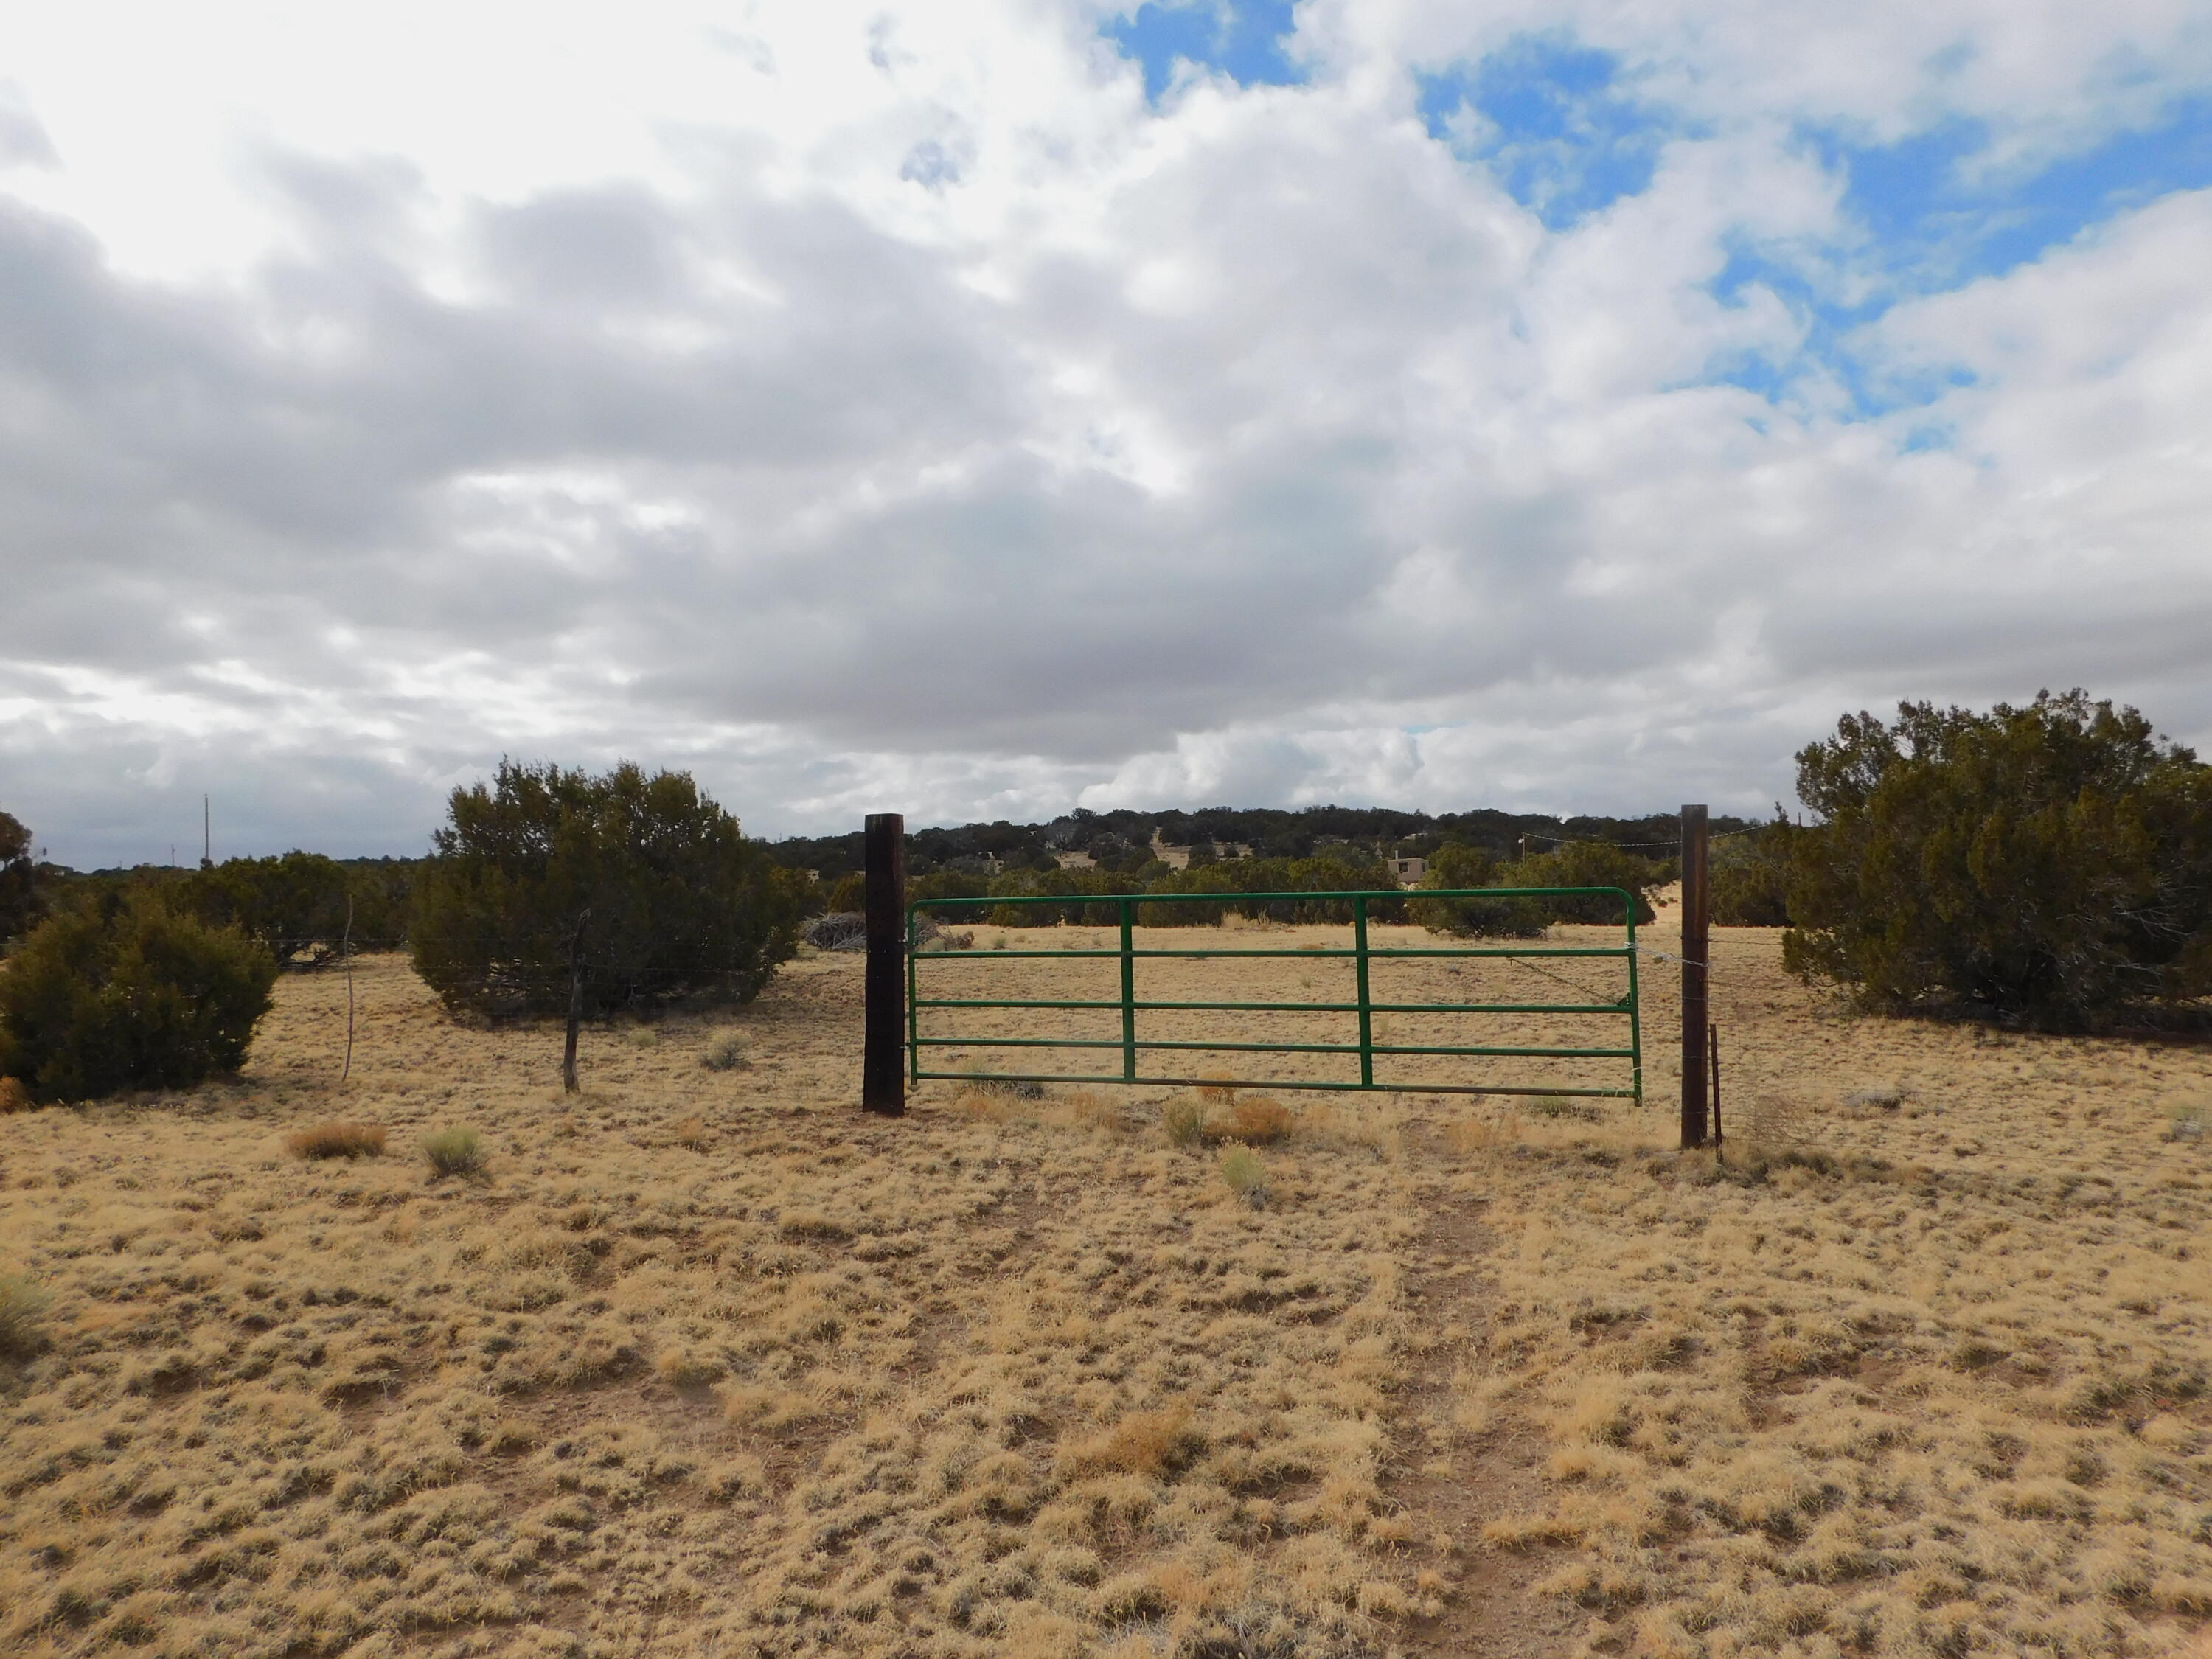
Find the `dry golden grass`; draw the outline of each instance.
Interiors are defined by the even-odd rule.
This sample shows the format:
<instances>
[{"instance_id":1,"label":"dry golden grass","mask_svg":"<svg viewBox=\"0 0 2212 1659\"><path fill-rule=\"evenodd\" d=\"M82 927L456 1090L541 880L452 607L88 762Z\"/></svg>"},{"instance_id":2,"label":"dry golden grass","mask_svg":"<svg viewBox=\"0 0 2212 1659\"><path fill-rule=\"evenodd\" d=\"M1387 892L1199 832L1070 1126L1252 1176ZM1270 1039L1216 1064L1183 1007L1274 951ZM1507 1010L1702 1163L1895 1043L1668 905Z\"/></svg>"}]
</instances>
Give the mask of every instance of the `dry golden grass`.
<instances>
[{"instance_id":1,"label":"dry golden grass","mask_svg":"<svg viewBox=\"0 0 2212 1659\"><path fill-rule=\"evenodd\" d=\"M50 1302L39 1323L53 1346L0 1370L0 1648L12 1654L544 1653L1047 1655L1286 1637L1314 1654L1377 1646L1411 1579L1370 1528L1382 1518L1387 1376L1371 1358L1398 1320L1390 1258L1416 1231L1400 1170L1364 1147L1273 1150L1274 1207L1255 1213L1157 1129L1157 1103L1107 1089L926 1096L901 1123L857 1114L858 959L801 962L738 1021L753 1068L718 1073L698 1061L722 1030L666 1021L648 1045L617 1029L585 1033L586 1096L557 1093L558 1029L471 1030L449 1023L397 961L362 963L362 1031L350 1084L334 1086L343 1009L325 980L290 977L244 1079L185 1095L9 1118L0 1199L0 1270L21 1267ZM375 1119L403 1146L462 1119L490 1158L487 1179L437 1182L420 1158L295 1163L275 1140L337 1116Z\"/></svg>"},{"instance_id":2,"label":"dry golden grass","mask_svg":"<svg viewBox=\"0 0 2212 1659\"><path fill-rule=\"evenodd\" d=\"M2203 1050L1841 1018L1780 975L1771 934L1729 931L1714 946L1731 1132L1725 1159L1670 1151L1663 1061L1643 1114L1425 1096L1301 1097L1284 1133L1204 1152L1200 1133L1265 1091L931 1086L902 1122L857 1114L860 959L809 957L734 1019L586 1031L583 1096L558 1093L558 1030L457 1027L395 960L365 959L354 1079L337 1086L343 988L292 976L244 1078L177 1097L9 1116L0 1132L0 1293L26 1334L0 1361L0 1650L15 1654L997 1655L1135 1659L1370 1654L2189 1654L2212 1613L2212 1439L2204 1229L2212 1209L2212 1145L2172 1126L2212 1091ZM465 1121L489 1161L484 1179L439 1182L419 1158L294 1162L277 1146L291 1130L368 1118L401 1139ZM928 962L1052 998L1091 967L981 953ZM1297 956L1224 968L1242 994L1330 990L1341 962ZM1425 966L1376 994L1504 988L1506 969ZM1668 975L1649 971L1653 1056L1673 1016ZM1240 1155L1261 1172L1257 1209L1221 1168ZM1602 1080L1587 1063L1544 1073L1547 1088ZM1420 1016L1393 1016L1401 1042L1431 1041ZM1162 995L1194 988L1196 970L1170 964ZM1015 942L1097 942L1065 929ZM750 1067L702 1066L720 1044Z\"/></svg>"},{"instance_id":3,"label":"dry golden grass","mask_svg":"<svg viewBox=\"0 0 2212 1659\"><path fill-rule=\"evenodd\" d=\"M1288 1107L1267 1096L1248 1096L1236 1099L1225 1115L1208 1120L1200 1134L1207 1144L1234 1142L1249 1146L1269 1146L1290 1139L1296 1127L1296 1118Z\"/></svg>"},{"instance_id":4,"label":"dry golden grass","mask_svg":"<svg viewBox=\"0 0 2212 1659\"><path fill-rule=\"evenodd\" d=\"M285 1149L294 1157L307 1159L380 1156L386 1150L388 1133L380 1126L344 1121L332 1121L298 1130L284 1137Z\"/></svg>"},{"instance_id":5,"label":"dry golden grass","mask_svg":"<svg viewBox=\"0 0 2212 1659\"><path fill-rule=\"evenodd\" d=\"M1533 1592L1566 1602L1580 1619L1565 1650L1646 1654L2165 1654L2193 1651L2212 1607L2212 1278L2203 1257L2212 1161L2160 1135L2174 1096L2202 1088L2203 1049L1842 1018L1781 975L1772 934L1735 929L1717 935L1716 1000L1736 1099L1726 1155L1676 1153L1661 1111L1591 1124L1498 1109L1462 1114L1441 1138L1451 1156L1427 1194L1431 1207L1472 1209L1496 1245L1480 1263L1486 1319L1460 1352L1452 1398L1478 1442L1534 1431L1541 1480L1480 1528L1480 1551L1512 1559ZM1671 1002L1653 1009L1646 1030L1665 1031Z\"/></svg>"}]
</instances>

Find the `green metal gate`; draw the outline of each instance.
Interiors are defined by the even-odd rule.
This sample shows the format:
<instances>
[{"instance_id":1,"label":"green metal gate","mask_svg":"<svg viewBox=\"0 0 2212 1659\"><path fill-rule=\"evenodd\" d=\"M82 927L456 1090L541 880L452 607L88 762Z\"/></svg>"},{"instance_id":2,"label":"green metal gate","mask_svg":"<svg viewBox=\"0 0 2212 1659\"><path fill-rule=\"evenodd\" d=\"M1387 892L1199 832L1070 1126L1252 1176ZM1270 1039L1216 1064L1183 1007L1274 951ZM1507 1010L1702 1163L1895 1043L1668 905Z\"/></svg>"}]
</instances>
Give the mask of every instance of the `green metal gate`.
<instances>
[{"instance_id":1,"label":"green metal gate","mask_svg":"<svg viewBox=\"0 0 2212 1659\"><path fill-rule=\"evenodd\" d=\"M1587 1096L1643 1099L1634 897L1619 888L1528 888L1524 889L1282 893L1188 893L1117 896L1055 895L920 900L908 906L908 1053L911 1081L1114 1083L1187 1086L1216 1085L1283 1089L1373 1090L1477 1094ZM1410 897L1439 900L1599 896L1620 902L1624 938L1620 945L1371 946L1368 937L1370 903ZM1370 962L1406 958L1620 959L1626 964L1627 994L1614 1001L1425 1003L1376 1002L1370 998ZM1133 936L1138 910L1146 904L1308 902L1348 902L1353 913L1350 948L1137 948ZM1353 960L1356 1001L1279 1002L1139 1000L1136 994L1136 963L1151 958L1212 959L1238 957ZM917 921L922 912L979 906L1115 906L1119 948L919 951L914 948ZM1374 1016L1393 1014L1619 1016L1627 1021L1626 1047L1395 1044L1375 1041ZM1119 958L1120 995L1110 999L1000 999L921 996L921 970L1020 958ZM1496 1059L1620 1059L1630 1063L1626 1087L1600 1087L1480 1083L1376 1082L1376 1056L1411 1054ZM1273 1042L1147 1038L1139 1035L1139 1015L1168 1012L1357 1014L1357 1042ZM1139 1070L1139 1054L1193 1051L1358 1055L1358 1080L1245 1079L1152 1074ZM922 1032L924 1010L992 1009L1119 1011L1119 1038L935 1036ZM925 1049L945 1048L1073 1049L1118 1052L1119 1070L1087 1074L1027 1072L966 1072L924 1067Z\"/></svg>"}]
</instances>

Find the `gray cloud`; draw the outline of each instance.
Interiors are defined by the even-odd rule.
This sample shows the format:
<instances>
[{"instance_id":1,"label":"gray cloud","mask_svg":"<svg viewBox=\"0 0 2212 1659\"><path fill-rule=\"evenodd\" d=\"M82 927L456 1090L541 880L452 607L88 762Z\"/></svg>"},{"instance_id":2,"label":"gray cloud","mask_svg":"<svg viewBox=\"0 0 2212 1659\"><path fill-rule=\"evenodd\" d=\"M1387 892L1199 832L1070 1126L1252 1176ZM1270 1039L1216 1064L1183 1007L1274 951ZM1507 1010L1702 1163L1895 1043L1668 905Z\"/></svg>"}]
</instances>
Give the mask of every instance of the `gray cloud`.
<instances>
[{"instance_id":1,"label":"gray cloud","mask_svg":"<svg viewBox=\"0 0 2212 1659\"><path fill-rule=\"evenodd\" d=\"M1753 809L1787 790L1789 754L1846 708L1912 694L1981 699L2081 682L2134 695L2185 737L2212 721L2197 669L2212 573L2175 569L2172 524L2208 503L2159 424L2083 427L2104 482L2054 497L2044 454L2018 435L2006 374L2064 409L2090 378L2112 399L2151 382L2142 351L2069 357L2068 318L2172 248L2115 240L2055 255L2052 296L1991 284L1929 337L1984 357L1990 376L1909 417L1950 423L1952 453L1909 453L1902 424L1787 410L1695 372L1776 325L1703 289L1745 216L1800 211L1805 160L1778 138L1709 140L1741 199L1684 165L1576 239L1553 239L1390 101L1323 86L1081 149L1049 133L1028 151L925 98L880 135L879 183L814 176L759 144L683 140L684 187L638 179L454 200L421 157L332 161L265 146L249 181L283 234L231 281L158 279L118 272L89 230L27 198L0 198L0 799L73 862L162 857L216 793L228 850L419 851L446 791L505 753L687 765L759 830L836 826L885 805L925 817L1047 814L1069 804L1387 799L1414 805L1650 808L1696 795ZM2165 341L2160 382L2212 382L2212 354ZM961 218L963 192L998 190L1017 204L982 231ZM927 143L946 165L898 177Z\"/></svg>"}]
</instances>

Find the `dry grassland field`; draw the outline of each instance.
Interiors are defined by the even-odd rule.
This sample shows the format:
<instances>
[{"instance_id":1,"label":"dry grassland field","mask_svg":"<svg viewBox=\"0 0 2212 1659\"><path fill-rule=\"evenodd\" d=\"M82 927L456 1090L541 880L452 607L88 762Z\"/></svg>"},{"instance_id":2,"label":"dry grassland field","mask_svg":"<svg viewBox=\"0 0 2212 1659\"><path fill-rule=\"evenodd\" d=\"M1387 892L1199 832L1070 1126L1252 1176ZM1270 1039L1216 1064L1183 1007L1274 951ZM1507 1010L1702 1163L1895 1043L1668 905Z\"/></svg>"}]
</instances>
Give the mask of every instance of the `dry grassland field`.
<instances>
[{"instance_id":1,"label":"dry grassland field","mask_svg":"<svg viewBox=\"0 0 2212 1659\"><path fill-rule=\"evenodd\" d=\"M558 1029L456 1024L395 957L363 962L353 1076L339 1085L346 986L334 972L287 977L242 1078L187 1095L0 1117L0 1650L9 1654L862 1656L1271 1659L1310 1655L2203 1655L2212 1607L2212 1050L1850 1017L1782 974L1776 934L1724 929L1713 945L1730 1144L1725 1159L1673 1151L1674 968L1644 964L1649 1105L1584 1100L1052 1086L1037 1095L929 1084L901 1122L858 1114L860 958L807 955L744 1011L586 1030L580 1098L557 1092ZM1350 990L1340 928L1143 934L1290 951L1237 963L1144 963L1140 996L1334 1001ZM1616 997L1620 963L1584 958L1535 971L1480 961L1378 968L1377 1000ZM1000 957L986 926L961 959L923 962L925 985L1056 1000L1111 994L1110 963ZM1625 1020L1492 1018L1477 1040L1608 1044ZM436 1176L422 1139L456 1124L479 1133L483 1170ZM1344 1016L1229 1016L1235 1034L1348 1035ZM1019 1030L1110 1038L1117 1016L1033 1010ZM1386 1015L1388 1041L1467 1041L1473 1022ZM295 1156L289 1139L328 1124L356 1124L356 1158ZM1409 1085L1519 1061L1385 1061ZM931 1011L940 1034L1006 1034L1011 1016ZM1553 1062L1552 1086L1617 1082L1623 1062ZM1103 930L1015 933L1013 947L1104 943ZM1146 1018L1152 1034L1225 1035L1187 1013ZM1054 1069L1097 1068L1110 1051L1048 1051ZM1325 1076L1340 1057L1310 1056L1270 1074ZM1006 1050L931 1050L1007 1070Z\"/></svg>"}]
</instances>

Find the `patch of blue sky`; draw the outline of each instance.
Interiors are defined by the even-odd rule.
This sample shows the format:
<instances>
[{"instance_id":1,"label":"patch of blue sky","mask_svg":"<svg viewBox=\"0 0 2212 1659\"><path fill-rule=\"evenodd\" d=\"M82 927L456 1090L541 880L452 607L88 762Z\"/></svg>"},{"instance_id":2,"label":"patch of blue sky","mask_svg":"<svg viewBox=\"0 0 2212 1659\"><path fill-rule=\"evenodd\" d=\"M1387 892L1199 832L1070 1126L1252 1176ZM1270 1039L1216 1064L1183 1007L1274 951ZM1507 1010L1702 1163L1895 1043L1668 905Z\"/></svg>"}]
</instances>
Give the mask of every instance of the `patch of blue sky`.
<instances>
[{"instance_id":1,"label":"patch of blue sky","mask_svg":"<svg viewBox=\"0 0 2212 1659\"><path fill-rule=\"evenodd\" d=\"M1623 84L1620 58L1559 34L1520 35L1477 64L1416 76L1417 106L1430 132L1464 160L1486 167L1507 191L1552 230L1565 229L1623 198L1639 194L1650 186L1663 143L1684 130L1674 112L1644 102Z\"/></svg>"},{"instance_id":2,"label":"patch of blue sky","mask_svg":"<svg viewBox=\"0 0 2212 1659\"><path fill-rule=\"evenodd\" d=\"M2171 103L2151 122L2029 167L1993 162L1991 134L1981 123L1952 120L1888 145L1863 145L1833 131L1808 131L1804 139L1823 166L1842 181L1841 215L1856 235L1850 243L1762 247L1747 241L1735 243L1710 290L1726 305L1747 303L1747 289L1763 287L1796 319L1801 337L1786 357L1750 353L1711 365L1701 383L1738 385L1775 404L1802 398L1816 386L1826 399L1840 392L1853 416L1868 419L1923 407L1975 378L1960 365L1917 365L1908 371L1864 350L1859 331L1902 301L2008 274L2122 214L2175 192L2212 187L2212 98L2198 96ZM1923 423L1906 428L1900 445L1908 451L1946 447L1945 428Z\"/></svg>"},{"instance_id":3,"label":"patch of blue sky","mask_svg":"<svg viewBox=\"0 0 2212 1659\"><path fill-rule=\"evenodd\" d=\"M1748 289L1763 289L1780 301L1797 324L1798 337L1787 354L1747 351L1710 363L1692 384L1738 386L1773 404L1813 401L1841 404L1852 417L1862 419L1929 404L1950 391L1973 382L1972 375L1959 365L1905 367L1874 359L1856 347L1854 332L1880 317L1898 298L1893 290L1868 291L1860 284L1860 298L1839 298L1844 276L1832 264L1815 264L1799 248L1794 259L1741 240L1730 245L1723 270L1708 286L1725 305L1749 304Z\"/></svg>"},{"instance_id":4,"label":"patch of blue sky","mask_svg":"<svg viewBox=\"0 0 2212 1659\"><path fill-rule=\"evenodd\" d=\"M1285 52L1285 42L1295 29L1292 0L1146 0L1133 14L1108 20L1099 32L1143 68L1147 100L1156 105L1174 82L1178 61L1223 74L1241 85L1300 85L1307 76Z\"/></svg>"},{"instance_id":5,"label":"patch of blue sky","mask_svg":"<svg viewBox=\"0 0 2212 1659\"><path fill-rule=\"evenodd\" d=\"M2148 125L2111 135L2090 149L2026 168L1989 162L1993 136L1981 122L1954 119L1887 146L1855 144L1836 131L1810 131L1806 137L1825 166L1844 179L1844 212L1870 238L1870 257L1890 282L1908 291L1938 291L2014 270L2106 221L2172 193L2212 187L2212 96L2200 94L2170 103Z\"/></svg>"}]
</instances>

